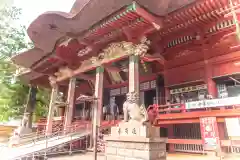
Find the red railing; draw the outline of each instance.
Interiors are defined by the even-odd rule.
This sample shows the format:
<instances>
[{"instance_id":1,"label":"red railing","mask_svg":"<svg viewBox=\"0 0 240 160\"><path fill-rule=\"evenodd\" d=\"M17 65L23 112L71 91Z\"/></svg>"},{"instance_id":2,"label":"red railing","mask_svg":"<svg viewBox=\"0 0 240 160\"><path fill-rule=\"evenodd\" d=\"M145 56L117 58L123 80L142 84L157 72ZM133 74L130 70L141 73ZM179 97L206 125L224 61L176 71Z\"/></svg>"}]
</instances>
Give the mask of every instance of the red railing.
<instances>
[{"instance_id":1,"label":"red railing","mask_svg":"<svg viewBox=\"0 0 240 160\"><path fill-rule=\"evenodd\" d=\"M149 113L152 109L154 112L161 113L170 113L174 111L185 112L186 112L185 105L186 104L177 103L176 104L172 104L160 105L155 104L151 105L147 108L147 110Z\"/></svg>"},{"instance_id":2,"label":"red railing","mask_svg":"<svg viewBox=\"0 0 240 160\"><path fill-rule=\"evenodd\" d=\"M151 116L152 112L159 114L177 113L190 112L198 111L211 110L217 110L234 109L238 109L240 108L240 104L239 97L228 97L230 98L216 99L209 99L198 101L189 102L185 103L177 103L173 104L159 105L156 104L150 105L147 109L148 112Z\"/></svg>"},{"instance_id":3,"label":"red railing","mask_svg":"<svg viewBox=\"0 0 240 160\"><path fill-rule=\"evenodd\" d=\"M182 104L176 103L178 104L174 104L160 105L154 104L149 106L147 109L148 117L149 117L149 121L153 124L155 124L155 120L158 115L161 114L173 113L177 112L178 113L182 112L186 112L185 106L186 105Z\"/></svg>"}]
</instances>

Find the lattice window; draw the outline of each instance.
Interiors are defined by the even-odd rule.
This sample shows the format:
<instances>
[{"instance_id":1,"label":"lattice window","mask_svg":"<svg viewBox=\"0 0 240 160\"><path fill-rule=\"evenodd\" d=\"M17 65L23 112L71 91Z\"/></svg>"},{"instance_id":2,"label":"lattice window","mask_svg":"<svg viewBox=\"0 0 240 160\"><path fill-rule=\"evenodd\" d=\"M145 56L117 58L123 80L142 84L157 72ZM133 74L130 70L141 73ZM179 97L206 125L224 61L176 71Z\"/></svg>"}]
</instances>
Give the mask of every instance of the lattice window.
<instances>
[{"instance_id":1,"label":"lattice window","mask_svg":"<svg viewBox=\"0 0 240 160\"><path fill-rule=\"evenodd\" d=\"M224 98L228 97L227 86L224 84L219 84L217 85L218 97L220 98Z\"/></svg>"}]
</instances>

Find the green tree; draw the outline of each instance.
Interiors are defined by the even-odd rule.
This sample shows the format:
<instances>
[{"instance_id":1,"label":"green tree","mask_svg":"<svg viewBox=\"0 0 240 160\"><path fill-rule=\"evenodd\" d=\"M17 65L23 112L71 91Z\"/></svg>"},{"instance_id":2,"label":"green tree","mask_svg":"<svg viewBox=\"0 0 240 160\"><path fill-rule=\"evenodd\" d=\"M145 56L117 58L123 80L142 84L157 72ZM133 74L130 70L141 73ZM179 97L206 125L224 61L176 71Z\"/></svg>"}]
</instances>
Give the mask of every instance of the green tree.
<instances>
[{"instance_id":1,"label":"green tree","mask_svg":"<svg viewBox=\"0 0 240 160\"><path fill-rule=\"evenodd\" d=\"M23 115L28 97L29 87L28 85L23 84L14 76L18 67L13 64L10 60L10 56L11 57L15 55L21 51L28 49L32 46L30 42L29 44L26 37L26 30L24 26L17 25L16 20L17 22L20 14L21 14L21 10L15 7L5 8L0 9L0 121L5 120L9 120L9 118L16 118ZM37 93L36 108L36 116L46 116L47 107L49 99L48 92L46 89L38 88L39 92Z\"/></svg>"}]
</instances>

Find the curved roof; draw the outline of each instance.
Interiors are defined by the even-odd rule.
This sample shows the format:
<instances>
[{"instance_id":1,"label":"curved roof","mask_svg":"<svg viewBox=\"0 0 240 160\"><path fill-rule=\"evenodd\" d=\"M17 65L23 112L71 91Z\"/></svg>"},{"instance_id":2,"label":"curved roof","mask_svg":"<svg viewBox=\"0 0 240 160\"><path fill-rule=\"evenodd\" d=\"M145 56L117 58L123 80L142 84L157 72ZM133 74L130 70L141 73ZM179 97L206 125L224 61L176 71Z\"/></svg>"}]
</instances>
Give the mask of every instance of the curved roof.
<instances>
[{"instance_id":1,"label":"curved roof","mask_svg":"<svg viewBox=\"0 0 240 160\"><path fill-rule=\"evenodd\" d=\"M29 84L31 80L36 79L43 76L43 74L39 73L29 70L30 71L27 71L23 73L22 73L18 76L19 80L20 80L24 83Z\"/></svg>"},{"instance_id":2,"label":"curved roof","mask_svg":"<svg viewBox=\"0 0 240 160\"><path fill-rule=\"evenodd\" d=\"M69 35L79 35L101 20L108 16L112 13L133 2L133 0L76 0L70 12L69 13L61 12L46 12L41 15L31 23L27 31L30 38L33 42L35 46L35 48L26 52L22 55L18 55L13 58L13 60L16 64L21 65L25 67L29 66L46 55L54 50L56 44L60 39ZM189 4L196 0L135 0L138 4L145 8L151 13L157 16L162 16L166 14ZM27 56L24 55L28 55L37 56L29 60L30 62L26 62Z\"/></svg>"},{"instance_id":3,"label":"curved roof","mask_svg":"<svg viewBox=\"0 0 240 160\"><path fill-rule=\"evenodd\" d=\"M35 47L35 48L29 50L18 54L12 57L11 59L14 63L18 65L23 66L26 68L30 68L32 65L38 61L43 57L47 55L47 53L42 51L41 49Z\"/></svg>"},{"instance_id":4,"label":"curved roof","mask_svg":"<svg viewBox=\"0 0 240 160\"><path fill-rule=\"evenodd\" d=\"M78 34L89 28L100 20L108 16L112 13L127 5L131 4L134 1L130 0L120 0L122 1L116 0L76 0L76 1L72 9L69 13L57 12L47 12L41 15L35 20L31 24L28 29L28 34L31 39L34 43L36 47L41 48L45 52L51 52L53 49L57 40L64 36L68 33ZM138 4L144 7L149 11L159 16L163 16L169 12L179 8L195 0L188 0L184 1L180 0L147 0L149 1L143 0L135 0Z\"/></svg>"}]
</instances>

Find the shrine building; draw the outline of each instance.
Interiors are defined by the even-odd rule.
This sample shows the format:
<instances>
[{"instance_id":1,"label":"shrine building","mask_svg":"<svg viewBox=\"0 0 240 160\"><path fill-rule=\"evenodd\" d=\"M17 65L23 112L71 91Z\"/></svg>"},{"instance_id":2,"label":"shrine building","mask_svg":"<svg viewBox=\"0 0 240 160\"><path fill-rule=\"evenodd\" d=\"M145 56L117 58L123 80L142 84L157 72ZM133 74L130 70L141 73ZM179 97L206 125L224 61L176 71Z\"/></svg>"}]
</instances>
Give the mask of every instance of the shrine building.
<instances>
[{"instance_id":1,"label":"shrine building","mask_svg":"<svg viewBox=\"0 0 240 160\"><path fill-rule=\"evenodd\" d=\"M27 32L35 47L31 49L12 57L12 61L19 67L18 76L24 83L34 86L42 86L52 90L48 116L41 119L38 124L38 130L45 130L46 134L54 132L56 124L66 130L74 125L86 123L92 124L94 118L96 118L101 131L118 124L123 118L123 104L126 100L126 94L135 92L141 103L145 105L151 124L160 128L160 137L167 137L167 152L203 153L207 151L221 150L226 153L235 152L240 153L240 126L239 122L240 114L240 41L239 36L240 0L107 0L76 0L70 12L47 12L42 14L30 24ZM117 118L108 114L104 117L103 106L111 106L115 103L118 107ZM96 97L97 104L82 100L83 95Z\"/></svg>"}]
</instances>

